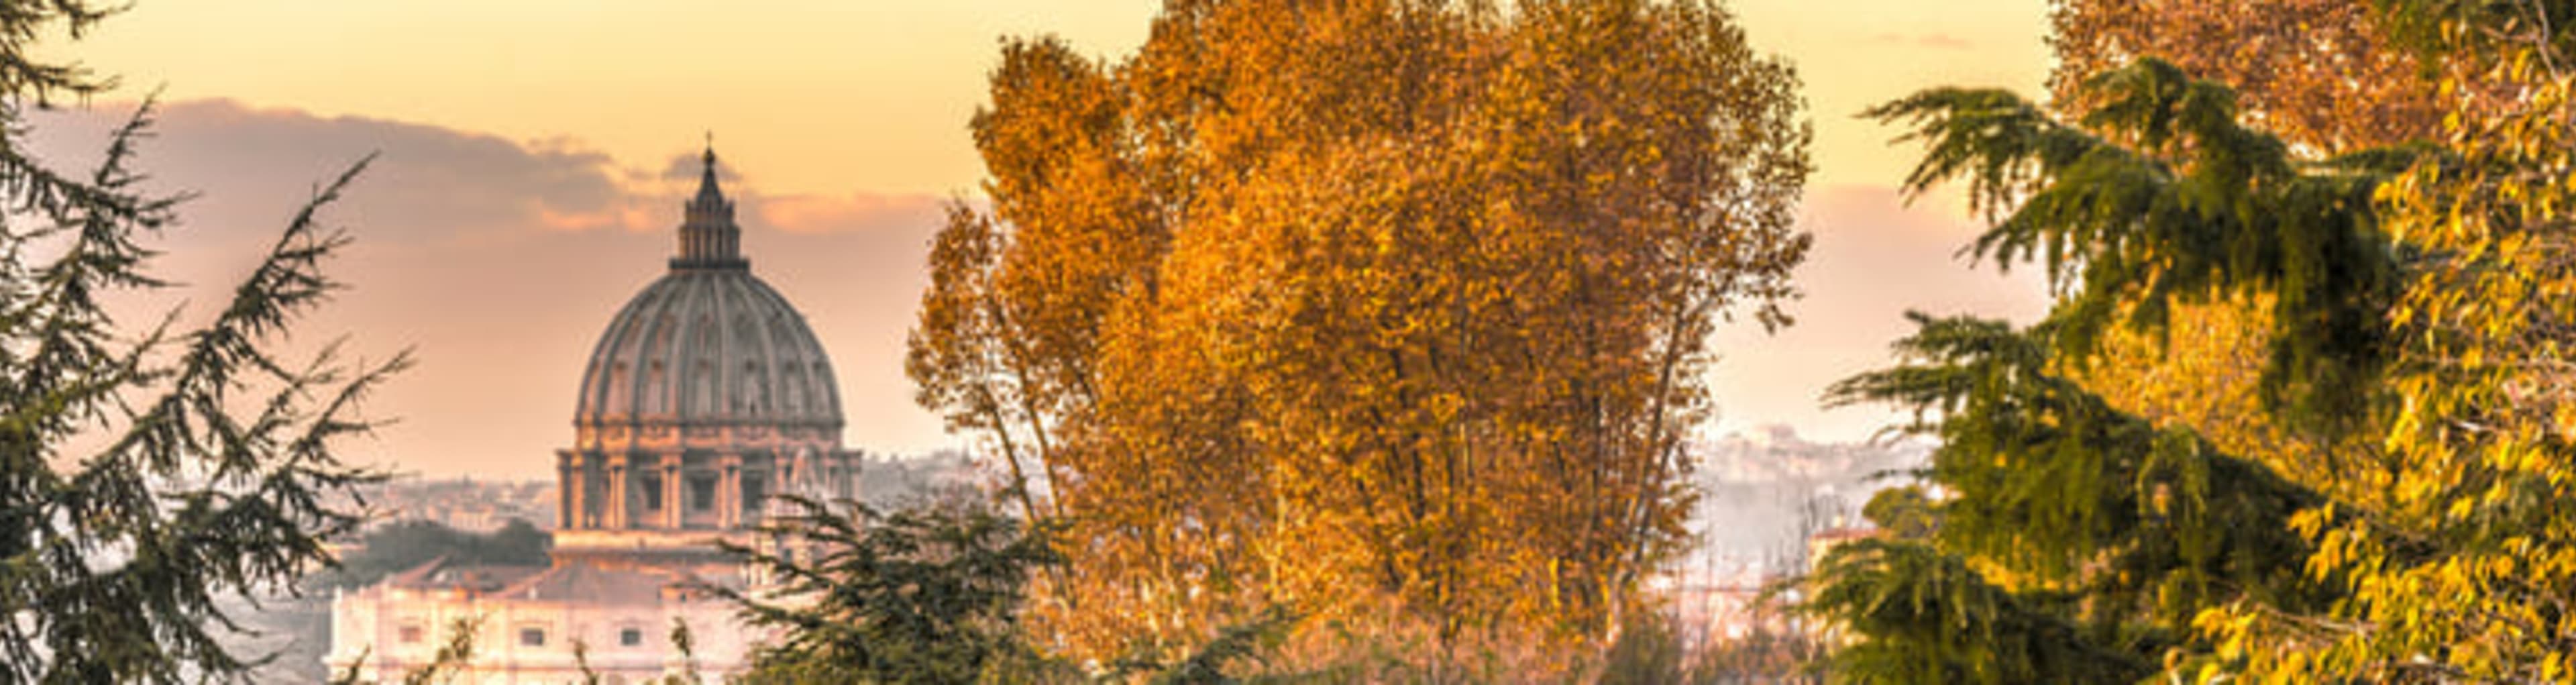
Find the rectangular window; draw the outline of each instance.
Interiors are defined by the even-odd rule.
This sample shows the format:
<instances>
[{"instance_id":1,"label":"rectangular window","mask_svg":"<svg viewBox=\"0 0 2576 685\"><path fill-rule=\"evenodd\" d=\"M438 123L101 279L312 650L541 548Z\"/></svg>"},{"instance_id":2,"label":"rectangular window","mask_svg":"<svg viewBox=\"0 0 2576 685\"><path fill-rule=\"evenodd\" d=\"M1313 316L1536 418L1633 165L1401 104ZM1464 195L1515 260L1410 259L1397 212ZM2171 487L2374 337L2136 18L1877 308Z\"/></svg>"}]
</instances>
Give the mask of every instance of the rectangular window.
<instances>
[{"instance_id":1,"label":"rectangular window","mask_svg":"<svg viewBox=\"0 0 2576 685\"><path fill-rule=\"evenodd\" d=\"M693 511L709 511L713 510L717 483L713 477L695 477L690 479L690 506Z\"/></svg>"},{"instance_id":2,"label":"rectangular window","mask_svg":"<svg viewBox=\"0 0 2576 685\"><path fill-rule=\"evenodd\" d=\"M747 514L755 514L759 512L764 502L765 497L764 484L760 477L752 475L746 475L742 477L743 488L742 511Z\"/></svg>"},{"instance_id":3,"label":"rectangular window","mask_svg":"<svg viewBox=\"0 0 2576 685\"><path fill-rule=\"evenodd\" d=\"M663 491L661 477L653 475L646 475L641 480L641 486L645 509L649 511L660 511L663 507Z\"/></svg>"},{"instance_id":4,"label":"rectangular window","mask_svg":"<svg viewBox=\"0 0 2576 685\"><path fill-rule=\"evenodd\" d=\"M532 647L541 647L545 645L545 631L541 628L522 628L519 633L519 642L521 646Z\"/></svg>"},{"instance_id":5,"label":"rectangular window","mask_svg":"<svg viewBox=\"0 0 2576 685\"><path fill-rule=\"evenodd\" d=\"M642 645L643 641L643 634L641 629L635 628L625 628L620 631L619 640L621 646L634 647Z\"/></svg>"},{"instance_id":6,"label":"rectangular window","mask_svg":"<svg viewBox=\"0 0 2576 685\"><path fill-rule=\"evenodd\" d=\"M424 629L419 625L403 625L398 628L399 642L406 644L416 644L421 642L424 636Z\"/></svg>"}]
</instances>

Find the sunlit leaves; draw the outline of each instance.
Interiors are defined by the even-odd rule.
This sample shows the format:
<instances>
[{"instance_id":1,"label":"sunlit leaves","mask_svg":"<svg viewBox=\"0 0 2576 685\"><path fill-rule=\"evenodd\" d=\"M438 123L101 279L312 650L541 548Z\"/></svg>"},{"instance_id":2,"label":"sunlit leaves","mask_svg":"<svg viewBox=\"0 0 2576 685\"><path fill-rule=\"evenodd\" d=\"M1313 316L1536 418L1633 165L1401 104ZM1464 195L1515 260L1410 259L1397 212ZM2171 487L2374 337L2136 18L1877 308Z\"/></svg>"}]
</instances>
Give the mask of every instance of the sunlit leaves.
<instances>
[{"instance_id":1,"label":"sunlit leaves","mask_svg":"<svg viewBox=\"0 0 2576 685\"><path fill-rule=\"evenodd\" d=\"M1808 239L1789 228L1808 165L1794 77L1782 64L1755 56L1725 13L1699 2L1535 2L1503 10L1479 3L1399 1L1343 3L1171 2L1139 54L1109 64L1078 57L1054 40L1009 42L974 130L991 174L991 213L957 212L934 250L934 281L912 349L923 401L1051 480L1048 502L1023 508L1066 516L1071 574L1042 601L1049 627L1094 653L1165 650L1207 637L1228 616L1293 605L1313 624L1384 616L1389 603L1443 641L1501 632L1579 643L1614 623L1639 579L1678 545L1688 496L1679 440L1705 409L1703 340L1720 321L1741 315L1774 326Z\"/></svg>"},{"instance_id":2,"label":"sunlit leaves","mask_svg":"<svg viewBox=\"0 0 2576 685\"><path fill-rule=\"evenodd\" d=\"M2566 598L2576 595L2570 404L2576 385L2563 358L2576 320L2576 260L2570 260L2571 114L2562 5L2524 2L2384 2L2363 22L2359 7L2297 2L2159 3L2063 3L2059 38L2073 68L2093 72L2153 43L2183 63L2060 76L2061 98L2084 117L2069 125L1989 97L1933 92L1882 111L1911 117L1935 146L1925 165L1938 178L1964 178L2001 220L1979 250L2048 263L2066 290L2050 320L2031 332L2061 356L2053 365L1994 375L1991 360L2032 357L1995 343L1964 356L1935 354L1975 327L1933 320L1913 342L1914 363L1850 381L1847 393L1933 409L1921 428L1946 438L1929 474L1941 494L1934 543L1974 569L2003 572L2016 598L2075 591L2070 615L2115 634L2139 577L2121 558L2167 540L2177 565L2136 620L2162 625L2177 641L2120 647L2161 659L2169 677L2271 681L2561 681L2576 667ZM2305 77L2289 55L2314 53L2378 71L2419 59L2424 83ZM2260 25L2289 16L2337 22L2273 47L2191 39L2194 31L2249 31L2259 40L2285 37ZM1888 628L1866 630L1868 650L1920 650L1943 645ZM2239 113L2227 90L2183 78L2186 70L2248 80L2249 107ZM2255 416L2236 379L2259 370L2272 416ZM2172 523L2127 528L2101 514L2131 506ZM2213 26L2213 15L2278 10L2246 27ZM2440 145L2346 152L2359 145L2436 137ZM2039 155L2047 139L2094 145L2081 153ZM2267 425L2284 414L2319 432L2301 436ZM2078 388L2115 394L2119 402L2091 406ZM2243 461L2212 455L2219 443L2251 452ZM2210 561L2259 573L2208 575ZM2243 356L2255 342L2270 348L2261 365ZM2152 434L2104 428L2166 423ZM1997 436L2043 437L2058 443L2013 443ZM2053 378L2059 370L2081 371L2082 384ZM1837 589L1866 574L1827 579Z\"/></svg>"},{"instance_id":3,"label":"sunlit leaves","mask_svg":"<svg viewBox=\"0 0 2576 685\"><path fill-rule=\"evenodd\" d=\"M1870 116L1910 126L1928 150L1907 188L1918 193L1944 181L1960 180L1997 222L1975 242L1974 254L2002 262L2039 262L2063 294L2050 316L2050 336L2062 354L2078 365L2089 359L2110 327L2127 324L2161 329L2172 306L2201 302L2211 295L2271 294L2271 316L2285 325L2271 340L2261 382L2266 402L2309 425L2349 431L2363 409L2359 402L2386 354L2377 314L2394 287L2388 241L2377 232L2369 203L2378 176L2353 171L2350 164L2301 162L2277 139L2237 122L2234 96L2220 84L2190 80L2169 64L2149 59L2089 80L2099 106L2075 124L2061 123L2027 103L1995 91L1931 90L1872 109Z\"/></svg>"},{"instance_id":4,"label":"sunlit leaves","mask_svg":"<svg viewBox=\"0 0 2576 685\"><path fill-rule=\"evenodd\" d=\"M2436 83L2419 75L2430 67L2409 50L2389 42L2390 33L2370 3L2341 0L2055 0L2051 3L2055 57L2050 89L2062 107L2078 111L2090 103L2082 81L2148 56L2168 61L2192 76L2226 83L2244 98L2249 119L2261 128L2318 156L2430 139L2437 136L2444 106Z\"/></svg>"}]
</instances>

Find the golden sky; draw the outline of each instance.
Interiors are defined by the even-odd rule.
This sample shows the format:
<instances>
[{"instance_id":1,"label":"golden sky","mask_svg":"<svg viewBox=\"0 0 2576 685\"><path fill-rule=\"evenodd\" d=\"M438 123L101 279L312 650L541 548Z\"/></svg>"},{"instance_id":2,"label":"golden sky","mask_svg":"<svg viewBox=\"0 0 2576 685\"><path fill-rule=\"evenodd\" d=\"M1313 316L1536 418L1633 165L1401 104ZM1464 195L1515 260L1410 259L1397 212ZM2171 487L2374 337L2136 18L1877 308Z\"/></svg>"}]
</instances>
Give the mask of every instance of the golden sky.
<instances>
[{"instance_id":1,"label":"golden sky","mask_svg":"<svg viewBox=\"0 0 2576 685\"><path fill-rule=\"evenodd\" d=\"M185 212L200 234L175 236L171 270L198 285L220 285L317 180L370 150L384 156L336 215L361 241L341 271L355 287L312 325L378 354L410 344L424 360L373 408L404 420L374 448L410 471L516 477L550 475L553 449L569 442L572 393L592 339L626 297L657 275L701 135L711 130L745 205L746 248L756 271L804 309L841 370L851 446L875 452L912 453L960 443L912 403L899 358L938 201L972 194L982 173L965 129L1003 36L1054 33L1101 57L1122 56L1142 41L1157 3L1086 0L445 0L430 3L329 0L143 0L81 41L54 49L124 79L125 88L38 131L37 149L69 161L96 147L99 128L156 87L170 108L145 161L167 185L206 193ZM2039 310L2037 285L1966 268L1950 255L1974 230L1944 197L1900 207L1892 191L1915 151L1887 145L1891 131L1851 117L1865 106L1934 84L2001 85L2036 94L2047 69L2045 0L1740 0L1732 4L1758 49L1783 55L1801 71L1818 134L1805 217L1820 244L1800 278L1809 296L1792 307L1802 324L1773 337L1738 329L1719 335L1719 432L1781 422L1819 438L1858 438L1885 418L1867 410L1820 411L1813 400L1826 382L1880 363L1907 307L2029 316Z\"/></svg>"}]
</instances>

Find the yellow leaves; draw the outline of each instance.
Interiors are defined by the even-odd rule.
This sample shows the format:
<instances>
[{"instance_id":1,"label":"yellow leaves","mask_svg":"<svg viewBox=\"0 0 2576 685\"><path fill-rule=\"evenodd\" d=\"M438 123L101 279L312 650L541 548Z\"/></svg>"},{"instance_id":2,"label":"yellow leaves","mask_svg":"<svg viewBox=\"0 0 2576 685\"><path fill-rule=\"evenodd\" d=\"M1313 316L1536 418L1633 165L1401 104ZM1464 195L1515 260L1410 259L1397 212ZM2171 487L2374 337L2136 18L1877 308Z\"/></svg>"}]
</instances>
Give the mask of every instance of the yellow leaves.
<instances>
[{"instance_id":1,"label":"yellow leaves","mask_svg":"<svg viewBox=\"0 0 2576 685\"><path fill-rule=\"evenodd\" d=\"M1139 54L1109 65L1077 57L1052 40L1009 42L975 132L991 174L992 213L951 227L992 233L990 250L937 262L922 331L925 399L955 413L970 407L940 398L1004 396L1005 418L957 425L1008 426L1061 464L1069 485L1055 492L1074 521L1074 592L1097 614L1058 617L1081 649L1106 650L1118 626L1177 641L1223 606L1301 598L1325 615L1361 615L1355 603L1396 601L1414 618L1577 633L1631 598L1640 563L1677 544L1687 466L1668 459L1699 411L1709 313L1742 303L1769 317L1807 243L1789 227L1807 164L1791 74L1752 54L1725 19L1698 5L1567 2L1516 15L1478 6L1324 5L1277 0L1171 7ZM987 393L928 393L932 380L945 389L988 382Z\"/></svg>"}]
</instances>

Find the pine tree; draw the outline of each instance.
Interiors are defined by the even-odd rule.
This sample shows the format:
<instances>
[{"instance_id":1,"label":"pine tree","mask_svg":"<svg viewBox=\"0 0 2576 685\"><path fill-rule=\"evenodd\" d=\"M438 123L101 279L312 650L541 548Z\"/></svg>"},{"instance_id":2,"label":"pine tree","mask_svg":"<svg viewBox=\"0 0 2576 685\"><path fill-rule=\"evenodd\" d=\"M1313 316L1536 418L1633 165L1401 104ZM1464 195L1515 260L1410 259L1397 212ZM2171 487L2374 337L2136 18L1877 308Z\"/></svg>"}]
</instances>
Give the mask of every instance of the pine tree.
<instances>
[{"instance_id":1,"label":"pine tree","mask_svg":"<svg viewBox=\"0 0 2576 685\"><path fill-rule=\"evenodd\" d=\"M288 325L339 287L319 268L348 238L322 225L315 211L334 199L363 162L315 193L209 323L181 328L178 313L139 328L113 318L101 301L112 293L163 288L148 268L154 253L143 241L172 225L180 198L146 194L134 163L151 120L148 104L111 137L101 166L84 177L61 174L26 155L26 114L60 96L88 96L110 85L76 64L43 61L30 51L37 39L59 30L77 38L111 12L79 0L0 1L0 191L9 210L0 222L0 618L0 682L172 682L243 677L260 657L229 652L219 638L233 628L217 599L290 589L300 574L331 563L322 540L349 531L357 519L328 505L332 497L373 476L341 462L333 445L370 425L351 416L359 400L405 362L346 366L327 350L308 362L290 361L278 349Z\"/></svg>"},{"instance_id":2,"label":"pine tree","mask_svg":"<svg viewBox=\"0 0 2576 685\"><path fill-rule=\"evenodd\" d=\"M951 683L985 682L1043 666L1018 626L1029 580L1040 568L1061 562L1040 531L1030 531L1022 522L976 505L952 502L884 512L852 502L836 507L792 496L781 502L795 511L765 525L760 533L780 541L772 548L726 545L777 583L754 594L719 586L701 588L738 604L752 624L778 629L779 639L755 653L750 682Z\"/></svg>"},{"instance_id":3,"label":"pine tree","mask_svg":"<svg viewBox=\"0 0 2576 685\"><path fill-rule=\"evenodd\" d=\"M2002 263L2041 263L2058 285L2059 305L2036 327L1922 317L1899 366L1839 384L1836 400L1893 402L1919 412L1911 429L1944 439L1926 472L1935 493L1931 536L1852 545L1825 562L1810 608L1853 631L1836 675L1859 681L2132 681L2153 670L2180 680L2248 676L2264 681L2563 681L2576 669L2565 597L2576 596L2576 519L2563 510L2575 479L2576 377L2561 360L2575 327L2576 261L2569 260L2571 79L2564 68L2576 8L2546 2L2383 2L2370 29L2442 81L2445 132L2438 141L2334 155L2266 133L2259 122L2301 120L2305 136L2328 135L2334 116L2247 117L2228 89L2153 58L2087 77L2070 121L1999 91L1932 90L1873 112L1912 125L1930 149L1910 188L1960 179L1996 224L1973 249ZM2262 302L2259 377L2266 420L2364 450L2328 450L2304 468L2225 451L2193 429L2116 409L2081 381L2116 328L2159 336L2177 305Z\"/></svg>"}]
</instances>

